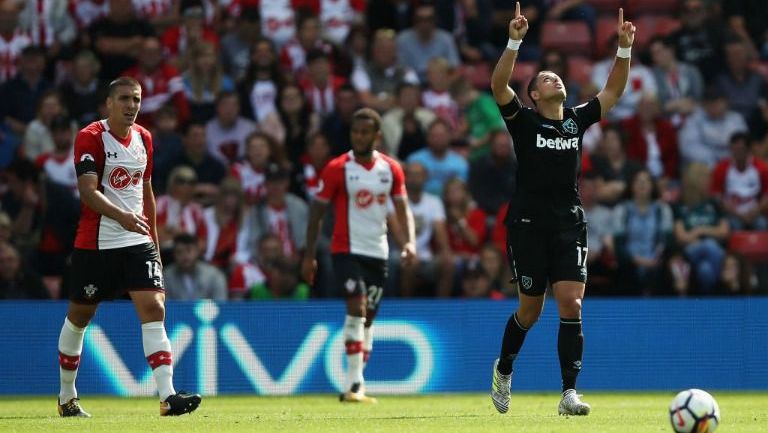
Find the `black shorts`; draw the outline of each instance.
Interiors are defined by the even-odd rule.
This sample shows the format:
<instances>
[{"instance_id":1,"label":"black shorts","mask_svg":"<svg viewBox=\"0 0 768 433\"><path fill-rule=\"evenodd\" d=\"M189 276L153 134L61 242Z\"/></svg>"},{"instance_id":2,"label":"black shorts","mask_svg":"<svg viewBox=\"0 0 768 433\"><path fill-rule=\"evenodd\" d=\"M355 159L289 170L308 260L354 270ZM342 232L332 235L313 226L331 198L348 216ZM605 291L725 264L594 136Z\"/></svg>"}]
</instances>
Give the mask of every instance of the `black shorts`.
<instances>
[{"instance_id":1,"label":"black shorts","mask_svg":"<svg viewBox=\"0 0 768 433\"><path fill-rule=\"evenodd\" d=\"M367 296L367 310L377 310L383 295L383 290L387 276L387 260L353 254L336 253L332 255L332 261L337 287L342 288L346 297Z\"/></svg>"},{"instance_id":2,"label":"black shorts","mask_svg":"<svg viewBox=\"0 0 768 433\"><path fill-rule=\"evenodd\" d=\"M163 284L162 271L157 252L153 243L148 243L133 246L111 249L99 250L75 249L72 254L70 273L70 300L80 303L96 303L117 298L129 291L139 291L144 290L163 291Z\"/></svg>"},{"instance_id":3,"label":"black shorts","mask_svg":"<svg viewBox=\"0 0 768 433\"><path fill-rule=\"evenodd\" d=\"M519 222L511 224L508 228L507 241L507 250L508 258L514 277L518 282L520 293L531 296L538 296L544 294L548 283L553 284L559 281L578 281L586 284L587 276L587 240L586 223L581 223L571 228L558 230L535 227Z\"/></svg>"}]
</instances>

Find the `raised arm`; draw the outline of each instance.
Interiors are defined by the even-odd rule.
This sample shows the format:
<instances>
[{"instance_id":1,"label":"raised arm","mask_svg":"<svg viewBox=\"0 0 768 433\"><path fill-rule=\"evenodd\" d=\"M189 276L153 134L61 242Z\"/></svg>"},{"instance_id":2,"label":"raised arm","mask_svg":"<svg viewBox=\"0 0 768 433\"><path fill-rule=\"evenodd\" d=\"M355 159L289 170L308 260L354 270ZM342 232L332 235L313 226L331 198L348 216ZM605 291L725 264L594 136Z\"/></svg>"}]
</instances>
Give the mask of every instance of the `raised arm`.
<instances>
[{"instance_id":1,"label":"raised arm","mask_svg":"<svg viewBox=\"0 0 768 433\"><path fill-rule=\"evenodd\" d=\"M503 52L493 71L491 79L491 84L492 92L497 103L501 106L506 105L513 100L515 93L509 85L509 83L518 53L519 46L528 29L528 22L524 15L520 15L520 3L516 1L515 16L509 23L509 36L510 40L506 48Z\"/></svg>"},{"instance_id":2,"label":"raised arm","mask_svg":"<svg viewBox=\"0 0 768 433\"><path fill-rule=\"evenodd\" d=\"M613 65L603 89L597 95L601 108L601 117L605 117L610 110L617 102L622 95L626 86L629 74L631 57L630 52L634 39L636 28L630 21L624 21L623 14L623 8L619 8L618 25L617 30L619 48Z\"/></svg>"}]
</instances>

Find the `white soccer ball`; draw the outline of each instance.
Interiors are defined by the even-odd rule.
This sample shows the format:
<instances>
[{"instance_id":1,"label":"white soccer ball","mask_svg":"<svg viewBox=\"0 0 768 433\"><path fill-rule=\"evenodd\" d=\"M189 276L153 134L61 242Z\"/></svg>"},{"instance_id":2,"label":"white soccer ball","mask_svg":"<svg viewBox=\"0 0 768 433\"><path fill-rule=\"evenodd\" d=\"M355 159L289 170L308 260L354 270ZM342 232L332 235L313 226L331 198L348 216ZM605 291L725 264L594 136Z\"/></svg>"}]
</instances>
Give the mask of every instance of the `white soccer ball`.
<instances>
[{"instance_id":1,"label":"white soccer ball","mask_svg":"<svg viewBox=\"0 0 768 433\"><path fill-rule=\"evenodd\" d=\"M669 408L670 420L673 430L678 433L710 433L714 432L720 422L720 411L717 403L713 397L708 393L699 389L690 389L678 393L673 400Z\"/></svg>"}]
</instances>

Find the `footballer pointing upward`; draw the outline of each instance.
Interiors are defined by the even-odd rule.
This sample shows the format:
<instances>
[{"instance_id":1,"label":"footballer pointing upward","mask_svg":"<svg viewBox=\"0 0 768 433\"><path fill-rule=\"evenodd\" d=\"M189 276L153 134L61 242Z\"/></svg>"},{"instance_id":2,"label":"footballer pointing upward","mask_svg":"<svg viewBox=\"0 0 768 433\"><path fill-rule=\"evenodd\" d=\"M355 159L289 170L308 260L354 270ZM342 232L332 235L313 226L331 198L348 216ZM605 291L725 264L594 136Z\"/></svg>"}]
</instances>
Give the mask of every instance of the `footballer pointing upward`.
<instances>
[{"instance_id":1,"label":"footballer pointing upward","mask_svg":"<svg viewBox=\"0 0 768 433\"><path fill-rule=\"evenodd\" d=\"M566 92L562 78L550 71L540 71L530 82L527 92L535 107L525 107L509 85L519 48L528 29L527 19L520 14L520 5L517 1L515 15L509 24L509 42L493 72L491 83L493 94L513 140L518 163L516 191L512 195L506 222L508 231L507 247L510 264L519 285L519 308L507 321L500 354L493 367L492 400L497 410L504 414L509 407L513 363L524 341L527 331L538 320L543 308L546 285L551 284L560 316L558 348L562 379L562 396L558 410L562 415L588 415L591 406L581 401L575 390L577 376L582 366L583 339L581 313L587 275L586 265L587 251L586 221L579 197L577 180L580 170L582 139L585 130L606 115L622 95L628 79L631 49L636 27L623 19L623 10L619 9L617 29L619 46L613 66L604 88L589 102L573 108L563 108Z\"/></svg>"}]
</instances>

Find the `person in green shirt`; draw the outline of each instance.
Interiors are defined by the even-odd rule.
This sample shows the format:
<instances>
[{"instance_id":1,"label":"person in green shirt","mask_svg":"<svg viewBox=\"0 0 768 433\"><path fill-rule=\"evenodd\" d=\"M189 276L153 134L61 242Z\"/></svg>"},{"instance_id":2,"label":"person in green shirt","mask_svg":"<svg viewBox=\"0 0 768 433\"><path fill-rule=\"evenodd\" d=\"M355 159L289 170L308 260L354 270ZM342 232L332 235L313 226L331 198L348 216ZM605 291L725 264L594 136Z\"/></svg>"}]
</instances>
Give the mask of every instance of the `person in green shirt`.
<instances>
[{"instance_id":1,"label":"person in green shirt","mask_svg":"<svg viewBox=\"0 0 768 433\"><path fill-rule=\"evenodd\" d=\"M460 135L468 136L471 149L470 161L488 153L487 141L492 131L505 128L504 122L498 109L494 98L485 92L481 92L472 86L468 80L456 80L451 89L452 97L458 104L463 113L463 120L459 123Z\"/></svg>"},{"instance_id":2,"label":"person in green shirt","mask_svg":"<svg viewBox=\"0 0 768 433\"><path fill-rule=\"evenodd\" d=\"M275 261L270 270L267 280L261 283L254 284L250 289L250 298L254 300L288 299L299 300L307 300L310 296L310 286L299 280L299 270L296 264L288 259L282 258Z\"/></svg>"}]
</instances>

